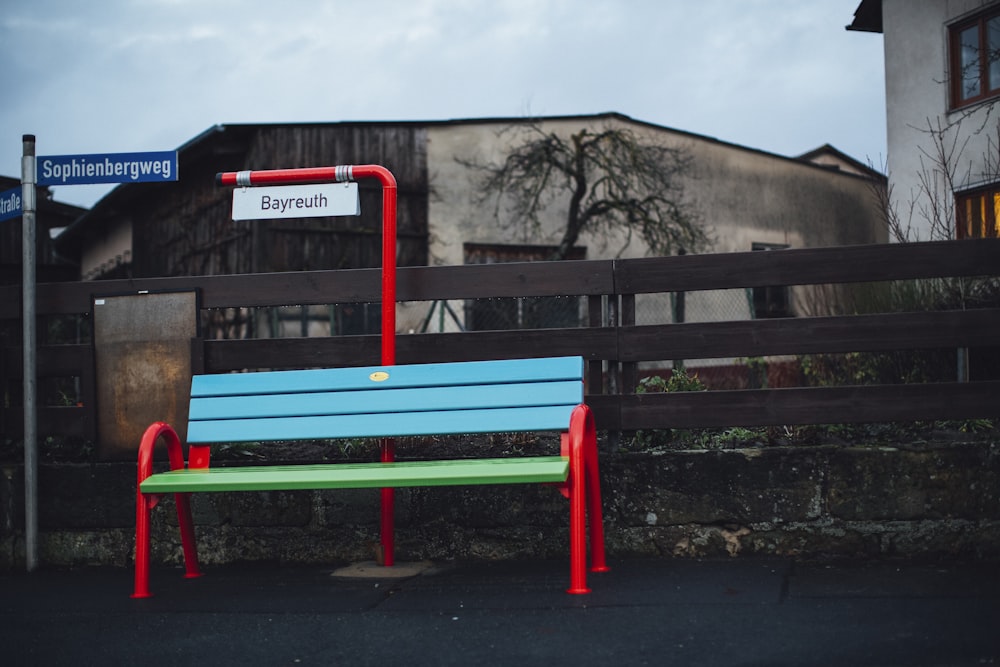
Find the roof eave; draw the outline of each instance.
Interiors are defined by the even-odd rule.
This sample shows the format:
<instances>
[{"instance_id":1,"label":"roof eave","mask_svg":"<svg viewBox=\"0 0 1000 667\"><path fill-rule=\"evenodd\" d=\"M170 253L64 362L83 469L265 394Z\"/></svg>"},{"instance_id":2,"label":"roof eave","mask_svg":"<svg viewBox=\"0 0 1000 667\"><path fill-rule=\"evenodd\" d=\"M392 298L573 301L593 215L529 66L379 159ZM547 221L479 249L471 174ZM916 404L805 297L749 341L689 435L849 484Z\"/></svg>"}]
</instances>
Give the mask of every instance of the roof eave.
<instances>
[{"instance_id":1,"label":"roof eave","mask_svg":"<svg viewBox=\"0 0 1000 667\"><path fill-rule=\"evenodd\" d=\"M862 0L854 13L854 19L852 23L846 26L846 30L853 31L879 33L883 33L882 12L882 0Z\"/></svg>"}]
</instances>

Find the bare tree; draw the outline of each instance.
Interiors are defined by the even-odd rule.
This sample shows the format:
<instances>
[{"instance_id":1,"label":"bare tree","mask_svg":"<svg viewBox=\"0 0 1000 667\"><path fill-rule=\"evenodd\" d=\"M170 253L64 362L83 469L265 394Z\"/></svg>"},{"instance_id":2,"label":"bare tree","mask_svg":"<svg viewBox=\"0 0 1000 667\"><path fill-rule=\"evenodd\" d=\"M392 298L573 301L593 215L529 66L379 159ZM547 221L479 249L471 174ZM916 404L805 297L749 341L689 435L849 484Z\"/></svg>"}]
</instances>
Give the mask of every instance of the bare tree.
<instances>
[{"instance_id":1,"label":"bare tree","mask_svg":"<svg viewBox=\"0 0 1000 667\"><path fill-rule=\"evenodd\" d=\"M993 183L1000 177L1000 123L995 114L995 102L972 110L960 113L949 119L926 119L926 127L910 126L922 133L927 139L919 147L920 155L917 187L910 201L895 204L891 186L883 203L891 236L897 243L915 240L914 220L920 221L929 234L926 240L949 240L955 238L959 215L955 208L955 194L967 183ZM979 169L973 173L974 159L969 154L973 139L985 138L985 146L982 154L978 156Z\"/></svg>"},{"instance_id":2,"label":"bare tree","mask_svg":"<svg viewBox=\"0 0 1000 667\"><path fill-rule=\"evenodd\" d=\"M569 195L561 237L552 259L564 259L583 233L607 237L613 232L625 233L626 244L637 234L655 255L668 255L682 248L691 251L708 247L709 239L690 204L685 200L682 179L690 171L691 157L681 149L646 141L627 128L607 126L598 130L584 128L566 137L544 130L537 122L509 127L505 132L521 129L527 132L527 138L511 150L500 163L484 164L459 160L462 164L482 171L481 201L492 201L501 225L518 227L527 236L536 236L542 225L542 215L555 200ZM500 211L509 212L509 219L501 218Z\"/></svg>"}]
</instances>

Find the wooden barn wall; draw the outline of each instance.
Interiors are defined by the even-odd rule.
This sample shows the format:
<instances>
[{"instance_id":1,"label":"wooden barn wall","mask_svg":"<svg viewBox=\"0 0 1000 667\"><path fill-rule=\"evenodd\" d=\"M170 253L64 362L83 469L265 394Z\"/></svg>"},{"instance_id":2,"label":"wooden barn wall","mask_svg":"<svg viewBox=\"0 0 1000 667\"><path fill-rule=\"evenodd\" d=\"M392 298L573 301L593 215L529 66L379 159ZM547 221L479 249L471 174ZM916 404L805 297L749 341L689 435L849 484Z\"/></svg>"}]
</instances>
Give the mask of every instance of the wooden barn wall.
<instances>
[{"instance_id":1,"label":"wooden barn wall","mask_svg":"<svg viewBox=\"0 0 1000 667\"><path fill-rule=\"evenodd\" d=\"M361 217L309 218L251 222L231 221L231 189L214 186L214 175L220 171L250 170L374 163L387 167L398 180L397 211L398 263L402 266L427 264L428 173L426 155L426 130L417 126L328 125L306 126L254 127L236 149L232 144L181 167L182 179L172 186L165 186L161 195L146 199L143 217L149 224L133 224L134 266L139 277L228 274L374 267L380 264L382 216L380 184L368 180L360 182Z\"/></svg>"},{"instance_id":2,"label":"wooden barn wall","mask_svg":"<svg viewBox=\"0 0 1000 667\"><path fill-rule=\"evenodd\" d=\"M157 185L144 190L147 194L123 207L121 215L132 222L133 274L137 277L167 277L248 273L256 270L251 260L252 225L244 223L234 223L231 219L231 190L216 187L214 180L217 172L244 168L241 154L228 152L218 155L213 153L193 159L182 160L179 166L180 180L175 183Z\"/></svg>"},{"instance_id":3,"label":"wooden barn wall","mask_svg":"<svg viewBox=\"0 0 1000 667\"><path fill-rule=\"evenodd\" d=\"M397 180L397 217L398 261L400 265L425 265L427 258L427 236L428 182L426 152L426 130L416 126L336 126L265 127L258 132L247 153L247 169L323 166L353 164L380 164L389 169ZM270 271L308 270L375 267L380 265L382 226L382 187L377 182L368 179L359 182L362 216L324 219L277 220L262 224L267 240L258 246L259 263Z\"/></svg>"}]
</instances>

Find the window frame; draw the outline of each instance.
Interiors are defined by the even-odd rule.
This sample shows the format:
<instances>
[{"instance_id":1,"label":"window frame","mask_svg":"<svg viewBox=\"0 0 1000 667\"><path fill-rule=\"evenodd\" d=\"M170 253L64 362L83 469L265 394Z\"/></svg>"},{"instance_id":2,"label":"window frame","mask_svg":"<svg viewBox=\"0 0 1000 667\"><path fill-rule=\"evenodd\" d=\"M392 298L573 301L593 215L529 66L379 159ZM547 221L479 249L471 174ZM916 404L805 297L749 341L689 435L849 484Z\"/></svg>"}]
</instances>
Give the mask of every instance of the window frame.
<instances>
[{"instance_id":1,"label":"window frame","mask_svg":"<svg viewBox=\"0 0 1000 667\"><path fill-rule=\"evenodd\" d=\"M982 238L1000 238L1000 183L993 183L988 185L968 189L955 193L955 239ZM973 213L978 213L977 217L973 218ZM992 206L988 205L992 199Z\"/></svg>"},{"instance_id":2,"label":"window frame","mask_svg":"<svg viewBox=\"0 0 1000 667\"><path fill-rule=\"evenodd\" d=\"M960 109L1000 96L1000 81L995 88L989 88L990 76L990 67L987 25L991 19L1000 19L1000 5L994 5L987 10L957 22L948 27L948 53L950 73L949 81L950 87L949 97L951 109ZM963 86L966 80L962 71L962 50L961 34L973 26L977 29L978 41L978 71L979 87L977 95L963 99ZM996 45L1000 51L1000 44Z\"/></svg>"},{"instance_id":3,"label":"window frame","mask_svg":"<svg viewBox=\"0 0 1000 667\"><path fill-rule=\"evenodd\" d=\"M750 289L750 302L752 319L763 319L786 318L795 316L792 306L790 291L788 285L771 285L769 286L755 286ZM752 242L751 250L755 252L781 250L790 248L788 244Z\"/></svg>"}]
</instances>

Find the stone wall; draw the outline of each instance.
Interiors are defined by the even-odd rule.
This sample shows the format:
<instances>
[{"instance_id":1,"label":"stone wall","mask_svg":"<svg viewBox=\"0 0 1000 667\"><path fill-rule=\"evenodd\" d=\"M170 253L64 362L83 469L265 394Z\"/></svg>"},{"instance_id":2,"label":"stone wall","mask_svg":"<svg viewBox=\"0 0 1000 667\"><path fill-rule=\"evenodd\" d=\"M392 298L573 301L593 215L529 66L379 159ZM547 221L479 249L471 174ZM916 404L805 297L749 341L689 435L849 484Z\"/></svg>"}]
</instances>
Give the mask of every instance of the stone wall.
<instances>
[{"instance_id":1,"label":"stone wall","mask_svg":"<svg viewBox=\"0 0 1000 667\"><path fill-rule=\"evenodd\" d=\"M808 558L1000 558L1000 443L979 442L905 448L825 446L603 454L601 463L608 556L700 557L774 555ZM202 562L271 561L340 564L374 558L378 541L378 493L371 490L279 492L195 495L193 504ZM563 558L568 550L568 506L554 488L530 486L402 489L397 492L397 560ZM99 565L130 566L134 547L134 463L44 464L39 468L39 560L46 566ZM24 567L23 480L19 465L0 466L0 568ZM181 552L171 498L154 511L153 563L181 563Z\"/></svg>"}]
</instances>

